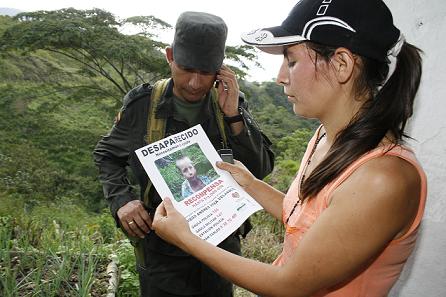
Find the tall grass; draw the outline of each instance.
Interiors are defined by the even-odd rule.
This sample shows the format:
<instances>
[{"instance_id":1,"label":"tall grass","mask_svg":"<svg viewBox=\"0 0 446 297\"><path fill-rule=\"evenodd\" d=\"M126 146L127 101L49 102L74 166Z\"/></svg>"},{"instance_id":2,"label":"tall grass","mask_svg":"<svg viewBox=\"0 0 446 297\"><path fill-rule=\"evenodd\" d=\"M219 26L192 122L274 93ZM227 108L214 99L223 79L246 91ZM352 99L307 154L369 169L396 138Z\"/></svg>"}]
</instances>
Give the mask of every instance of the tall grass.
<instances>
[{"instance_id":1,"label":"tall grass","mask_svg":"<svg viewBox=\"0 0 446 297\"><path fill-rule=\"evenodd\" d=\"M139 296L139 285L133 249L129 242L116 227L107 210L100 214L89 213L66 201L62 205L50 204L34 204L30 207L0 196L0 297L26 297L105 296L107 292L108 280L106 269L112 255L117 258L119 269L119 286L117 292L117 297L132 296ZM244 256L270 264L280 252L282 237L279 223L262 211L251 217L254 228L242 242L242 252ZM245 290L236 287L235 297L255 296Z\"/></svg>"},{"instance_id":2,"label":"tall grass","mask_svg":"<svg viewBox=\"0 0 446 297\"><path fill-rule=\"evenodd\" d=\"M4 297L21 296L40 296L45 297L58 296L105 296L107 288L107 277L105 268L109 261L109 257L118 247L123 237L115 227L112 219L107 212L99 215L89 213L69 203L60 206L52 205L37 205L27 209L23 204L0 197L0 296Z\"/></svg>"},{"instance_id":3,"label":"tall grass","mask_svg":"<svg viewBox=\"0 0 446 297\"><path fill-rule=\"evenodd\" d=\"M253 225L253 229L248 234L241 242L242 246L242 256L265 263L272 263L277 257L281 251L284 232L283 225L282 223L274 218L264 211L260 211L251 216L251 221ZM258 295L256 295L242 288L235 286L235 297L253 297Z\"/></svg>"}]
</instances>

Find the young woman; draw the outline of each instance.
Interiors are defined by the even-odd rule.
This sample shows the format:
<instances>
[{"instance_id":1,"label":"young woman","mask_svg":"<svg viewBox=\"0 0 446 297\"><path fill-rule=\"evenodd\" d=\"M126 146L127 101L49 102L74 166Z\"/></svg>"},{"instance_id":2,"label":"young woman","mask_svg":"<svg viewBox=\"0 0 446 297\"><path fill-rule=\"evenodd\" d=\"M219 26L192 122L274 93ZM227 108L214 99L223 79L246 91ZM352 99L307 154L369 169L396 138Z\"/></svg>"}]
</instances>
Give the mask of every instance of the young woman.
<instances>
[{"instance_id":1,"label":"young woman","mask_svg":"<svg viewBox=\"0 0 446 297\"><path fill-rule=\"evenodd\" d=\"M284 56L277 80L284 90L297 115L320 119L321 125L310 142L297 175L286 195L255 178L240 164L219 163L218 167L230 172L239 184L269 212L285 224L286 232L282 253L271 266L228 253L209 244L191 233L185 220L173 207L168 198L158 209L153 225L157 234L188 252L234 283L263 296L386 296L397 279L414 247L426 200L426 178L412 151L403 144L406 122L412 114L413 102L421 78L421 62L419 50L405 41L399 30L394 26L391 13L381 0L302 0L295 6L281 26L257 30L243 36L244 41L267 52Z\"/></svg>"}]
</instances>

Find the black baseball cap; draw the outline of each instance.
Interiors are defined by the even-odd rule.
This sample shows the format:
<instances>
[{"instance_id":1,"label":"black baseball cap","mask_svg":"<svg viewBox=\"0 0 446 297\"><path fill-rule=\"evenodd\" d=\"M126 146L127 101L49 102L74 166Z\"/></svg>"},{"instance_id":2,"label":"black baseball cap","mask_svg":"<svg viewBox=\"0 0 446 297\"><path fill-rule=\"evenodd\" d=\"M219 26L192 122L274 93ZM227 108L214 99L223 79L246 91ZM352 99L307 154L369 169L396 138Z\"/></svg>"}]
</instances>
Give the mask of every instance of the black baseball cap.
<instances>
[{"instance_id":1,"label":"black baseball cap","mask_svg":"<svg viewBox=\"0 0 446 297\"><path fill-rule=\"evenodd\" d=\"M338 47L345 47L359 55L385 62L388 50L397 42L401 32L394 26L391 12L382 0L300 0L293 8L287 17L280 26L258 29L242 35L242 40L246 43L257 47L261 50L273 54L283 54L284 46L294 44L305 41L309 41L324 45Z\"/></svg>"},{"instance_id":2,"label":"black baseball cap","mask_svg":"<svg viewBox=\"0 0 446 297\"><path fill-rule=\"evenodd\" d=\"M208 13L187 11L181 14L176 23L174 39L172 46L173 50L174 62L186 68L194 69L211 73L216 73L221 68L225 53L225 44L227 36L227 27L224 21L219 17Z\"/></svg>"}]
</instances>

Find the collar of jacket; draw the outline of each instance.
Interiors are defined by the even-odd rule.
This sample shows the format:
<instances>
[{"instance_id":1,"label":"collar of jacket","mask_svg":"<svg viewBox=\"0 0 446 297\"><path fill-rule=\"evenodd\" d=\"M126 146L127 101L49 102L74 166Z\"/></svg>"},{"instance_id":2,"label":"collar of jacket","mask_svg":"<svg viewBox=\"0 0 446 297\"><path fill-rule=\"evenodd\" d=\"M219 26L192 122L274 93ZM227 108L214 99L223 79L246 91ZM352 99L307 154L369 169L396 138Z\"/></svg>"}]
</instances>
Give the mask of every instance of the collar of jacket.
<instances>
[{"instance_id":1,"label":"collar of jacket","mask_svg":"<svg viewBox=\"0 0 446 297\"><path fill-rule=\"evenodd\" d=\"M175 111L174 113L173 90L173 79L171 79L168 84L163 94L160 99L155 112L157 118L165 118L174 117ZM209 118L211 114L212 110L212 103L210 99L211 95L209 91L205 96L206 103L203 109L204 115L205 118Z\"/></svg>"}]
</instances>

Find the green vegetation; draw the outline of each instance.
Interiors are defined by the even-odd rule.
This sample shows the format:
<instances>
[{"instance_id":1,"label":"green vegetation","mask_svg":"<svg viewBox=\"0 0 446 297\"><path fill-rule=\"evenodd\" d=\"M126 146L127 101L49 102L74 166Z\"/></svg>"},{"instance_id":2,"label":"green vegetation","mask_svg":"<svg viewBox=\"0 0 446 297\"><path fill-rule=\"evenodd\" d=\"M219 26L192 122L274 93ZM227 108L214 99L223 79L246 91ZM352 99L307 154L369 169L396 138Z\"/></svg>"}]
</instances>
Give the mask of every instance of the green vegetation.
<instances>
[{"instance_id":1,"label":"green vegetation","mask_svg":"<svg viewBox=\"0 0 446 297\"><path fill-rule=\"evenodd\" d=\"M137 296L138 291L132 248L122 234L115 227L113 220L107 212L97 213L91 213L67 201L59 201L59 204L51 203L39 203L31 208L22 202L13 201L1 196L0 224L0 296L103 296L107 293L108 279L106 268L109 262L113 259L118 262L121 273L121 279L127 277L120 290L125 290L121 296Z\"/></svg>"},{"instance_id":2,"label":"green vegetation","mask_svg":"<svg viewBox=\"0 0 446 297\"><path fill-rule=\"evenodd\" d=\"M0 16L0 296L105 296L108 284L107 266L113 259L118 262L119 272L118 296L138 296L138 282L131 245L117 228L107 209L92 158L92 151L99 138L108 131L121 104L122 94L143 81L152 82L168 73L168 68L160 50L164 44L155 41L151 30L171 27L155 17L137 17L121 20L106 12L98 10L82 11L65 9L57 11L21 14L16 18ZM298 168L305 146L317 123L297 118L282 93L282 89L272 82L256 83L241 81L241 88L246 94L252 112L266 135L272 140L277 159L275 171L265 180L285 192ZM282 226L262 211L252 217L255 227L243 242L244 255L270 263L278 254L283 233ZM242 79L247 71L245 61L256 61L252 47L228 47L227 56L238 66L234 68ZM119 29L130 24L140 29L138 35L123 35Z\"/></svg>"}]
</instances>

